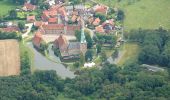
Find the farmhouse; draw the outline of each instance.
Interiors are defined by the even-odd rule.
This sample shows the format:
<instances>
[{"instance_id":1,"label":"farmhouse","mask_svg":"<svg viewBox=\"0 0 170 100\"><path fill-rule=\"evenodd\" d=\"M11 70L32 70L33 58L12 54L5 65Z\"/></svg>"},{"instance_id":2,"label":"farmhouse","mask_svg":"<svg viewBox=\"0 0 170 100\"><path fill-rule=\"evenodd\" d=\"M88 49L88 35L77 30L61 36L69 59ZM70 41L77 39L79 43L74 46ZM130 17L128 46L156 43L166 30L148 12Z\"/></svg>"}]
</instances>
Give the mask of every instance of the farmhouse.
<instances>
[{"instance_id":1,"label":"farmhouse","mask_svg":"<svg viewBox=\"0 0 170 100\"><path fill-rule=\"evenodd\" d=\"M20 58L19 45L17 41L18 40L14 40L10 39L12 40L0 40L0 76L4 76L19 75L20 73Z\"/></svg>"},{"instance_id":2,"label":"farmhouse","mask_svg":"<svg viewBox=\"0 0 170 100\"><path fill-rule=\"evenodd\" d=\"M31 4L32 3L25 3L22 9L25 11L32 11L36 9L36 6Z\"/></svg>"},{"instance_id":3,"label":"farmhouse","mask_svg":"<svg viewBox=\"0 0 170 100\"><path fill-rule=\"evenodd\" d=\"M108 15L107 14L109 8L106 6L102 5L97 4L99 5L94 6L93 9L95 12L104 14Z\"/></svg>"}]
</instances>

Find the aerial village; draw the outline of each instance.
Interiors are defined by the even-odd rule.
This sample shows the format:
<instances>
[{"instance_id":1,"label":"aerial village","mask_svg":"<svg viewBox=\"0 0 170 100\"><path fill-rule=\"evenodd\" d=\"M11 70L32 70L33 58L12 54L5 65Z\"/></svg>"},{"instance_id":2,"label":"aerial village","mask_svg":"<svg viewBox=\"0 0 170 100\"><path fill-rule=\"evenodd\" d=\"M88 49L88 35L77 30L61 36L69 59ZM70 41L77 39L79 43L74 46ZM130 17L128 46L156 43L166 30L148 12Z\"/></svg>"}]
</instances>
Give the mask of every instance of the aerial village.
<instances>
[{"instance_id":1,"label":"aerial village","mask_svg":"<svg viewBox=\"0 0 170 100\"><path fill-rule=\"evenodd\" d=\"M104 5L96 3L92 1L89 1L85 3L81 3L72 5L72 3L64 0L46 0L43 7L34 5L28 0L22 7L15 10L17 14L20 19L26 19L25 23L19 23L8 21L10 22L4 22L0 24L2 26L8 26L0 28L1 31L6 32L17 32L19 35L21 32L23 38L25 42L33 44L34 49L50 60L58 63L65 64L68 66L72 66L71 69L93 67L103 64L102 62L109 61L108 58L112 58L112 61L109 62L113 63L115 58L118 54L118 49L123 42L123 34L122 30L123 30L121 22L118 18L118 8L110 8ZM40 7L44 9L43 10L39 10ZM53 55L56 57L51 57L51 54Z\"/></svg>"}]
</instances>

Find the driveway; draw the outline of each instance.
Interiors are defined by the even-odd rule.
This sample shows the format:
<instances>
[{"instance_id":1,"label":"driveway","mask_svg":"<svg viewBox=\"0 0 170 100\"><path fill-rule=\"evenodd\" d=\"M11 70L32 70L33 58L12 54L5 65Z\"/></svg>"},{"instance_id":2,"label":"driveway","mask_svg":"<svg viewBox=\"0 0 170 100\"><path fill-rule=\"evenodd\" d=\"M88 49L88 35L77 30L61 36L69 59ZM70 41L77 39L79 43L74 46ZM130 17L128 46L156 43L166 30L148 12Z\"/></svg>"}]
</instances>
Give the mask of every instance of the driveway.
<instances>
[{"instance_id":1,"label":"driveway","mask_svg":"<svg viewBox=\"0 0 170 100\"><path fill-rule=\"evenodd\" d=\"M23 34L22 33L22 38L24 38L28 36L28 35L31 31L31 29L33 25L33 23L29 23L24 25L27 27L28 27L26 32Z\"/></svg>"}]
</instances>

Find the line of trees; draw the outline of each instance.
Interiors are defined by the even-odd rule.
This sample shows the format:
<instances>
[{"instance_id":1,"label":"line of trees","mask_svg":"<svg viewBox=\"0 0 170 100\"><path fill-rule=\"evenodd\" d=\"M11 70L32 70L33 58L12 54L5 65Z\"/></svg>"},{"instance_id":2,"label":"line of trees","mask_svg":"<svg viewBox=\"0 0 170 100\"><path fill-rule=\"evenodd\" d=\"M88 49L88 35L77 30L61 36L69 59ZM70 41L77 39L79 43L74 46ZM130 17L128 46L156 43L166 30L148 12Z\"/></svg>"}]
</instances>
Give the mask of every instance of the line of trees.
<instances>
[{"instance_id":1,"label":"line of trees","mask_svg":"<svg viewBox=\"0 0 170 100\"><path fill-rule=\"evenodd\" d=\"M0 85L1 83L0 92L0 99L3 100L56 100L59 94L63 94L67 98L78 100L98 100L102 99L111 100L143 100L141 99L150 100L170 100L170 89L169 76L166 72L162 72L152 73L145 70L139 65L135 63L130 63L132 64L127 64L123 66L122 65L123 69L115 65L106 64L105 63L101 70L96 68L83 70L79 72L79 76L73 79L66 78L65 80L61 79L57 76L55 71L38 71L31 75L17 76L10 77L0 78Z\"/></svg>"},{"instance_id":2,"label":"line of trees","mask_svg":"<svg viewBox=\"0 0 170 100\"><path fill-rule=\"evenodd\" d=\"M130 32L129 33L126 37L131 41L133 41L138 42L141 46L141 51L139 55L139 60L141 63L152 64L168 67L170 67L170 32L161 28L160 28L156 30L144 30L140 29L138 30L134 30Z\"/></svg>"}]
</instances>

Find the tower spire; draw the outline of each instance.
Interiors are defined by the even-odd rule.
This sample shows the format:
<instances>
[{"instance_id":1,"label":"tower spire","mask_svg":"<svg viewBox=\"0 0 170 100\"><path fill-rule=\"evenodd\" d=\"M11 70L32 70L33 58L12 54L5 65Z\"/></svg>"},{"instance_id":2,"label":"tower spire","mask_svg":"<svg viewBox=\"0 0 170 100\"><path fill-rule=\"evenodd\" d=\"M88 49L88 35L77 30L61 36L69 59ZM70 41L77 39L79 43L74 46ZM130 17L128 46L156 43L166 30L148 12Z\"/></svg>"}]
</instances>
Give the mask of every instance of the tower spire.
<instances>
[{"instance_id":1,"label":"tower spire","mask_svg":"<svg viewBox=\"0 0 170 100\"><path fill-rule=\"evenodd\" d=\"M84 32L84 21L81 16L81 43L86 43L86 40Z\"/></svg>"}]
</instances>

